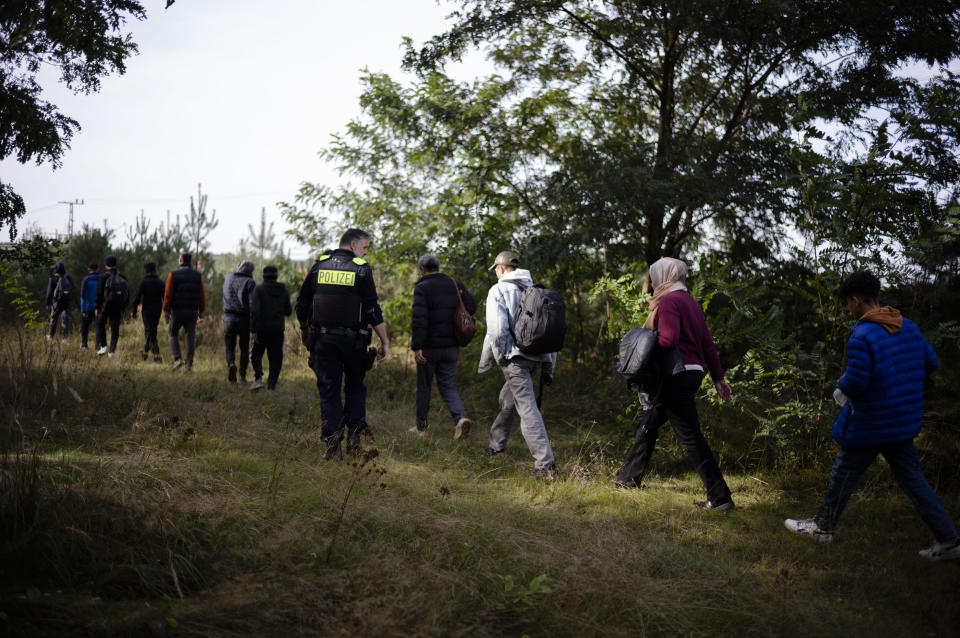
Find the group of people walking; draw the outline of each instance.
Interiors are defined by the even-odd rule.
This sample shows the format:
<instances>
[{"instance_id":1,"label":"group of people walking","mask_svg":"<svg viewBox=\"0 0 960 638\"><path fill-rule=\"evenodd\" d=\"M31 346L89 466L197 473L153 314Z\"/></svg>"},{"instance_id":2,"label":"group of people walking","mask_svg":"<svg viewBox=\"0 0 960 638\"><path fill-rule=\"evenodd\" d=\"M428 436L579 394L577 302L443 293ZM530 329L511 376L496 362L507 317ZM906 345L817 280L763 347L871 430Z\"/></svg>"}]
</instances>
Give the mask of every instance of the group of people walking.
<instances>
[{"instance_id":1,"label":"group of people walking","mask_svg":"<svg viewBox=\"0 0 960 638\"><path fill-rule=\"evenodd\" d=\"M849 361L834 396L841 409L832 432L840 448L821 507L813 518L785 520L787 530L824 542L831 541L841 515L862 475L878 454L882 454L937 541L919 554L930 560L960 559L960 540L956 527L920 470L913 439L922 430L924 382L938 365L936 354L913 323L894 309L879 305L880 280L864 270L847 278L838 292L857 321L846 344ZM365 258L372 237L361 229L348 229L341 238L338 248L319 256L301 284L295 310L320 396L324 459L342 459L341 443L346 439L348 452L360 452L362 434L367 433L365 371L388 357L390 344L370 265ZM701 306L686 289L687 268L681 260L664 258L649 266L653 293L644 329L653 330L662 362L655 391L642 393L635 439L613 484L620 489L641 488L661 428L668 420L703 484L706 498L696 504L718 513L734 509L733 495L702 432L695 397L708 372L722 401L732 396ZM556 295L537 284L514 252L502 251L490 268L498 278L486 294L486 326L478 372L499 368L504 380L483 454L493 457L505 452L516 421L533 461L533 477L551 482L559 474L535 385L551 385L565 325L556 324ZM430 392L434 378L451 419L454 440L467 438L472 424L454 384L459 351L465 342L460 324L478 311L476 301L460 281L442 273L436 255L425 254L417 264L420 277L414 288L410 343L417 366L414 425L408 430L420 439L429 435ZM291 314L290 298L272 266L263 269L263 284L255 285L252 262L245 261L225 280L223 290L224 330L229 381L246 380L248 341L255 380L250 389L263 388L261 359L265 350L271 363L266 387L275 388L282 360L284 317ZM141 306L147 337L143 358L152 350L159 361L155 332L161 306L167 318L175 360L182 364L176 333L183 326L187 335L187 369L192 366L195 328L203 313L205 297L202 279L184 254L179 268L168 275L161 302L159 280L151 263L133 301ZM107 271L98 277L95 263L81 285L84 297L95 287L94 312L98 322L97 344L106 354L115 351L121 306L115 258L106 258ZM51 337L58 324L67 329L63 301L73 287L60 263L47 289ZM113 327L111 345L106 347L105 325ZM559 343L550 333L561 329ZM234 354L239 342L239 368ZM375 333L379 346L370 347Z\"/></svg>"},{"instance_id":2,"label":"group of people walking","mask_svg":"<svg viewBox=\"0 0 960 638\"><path fill-rule=\"evenodd\" d=\"M206 311L206 289L201 272L193 268L191 253L181 253L177 268L169 272L165 280L159 278L155 262L147 262L141 279L131 300L129 281L118 269L115 255L106 256L102 274L97 263L90 263L79 290L81 315L80 348L87 349L90 326L95 328L95 348L98 355L115 356L124 312L129 308L131 318L142 317L145 339L141 357L145 361L152 357L157 364L163 361L158 340L158 329L161 316L165 318L174 368L192 372L196 347L196 330ZM240 345L240 380L246 382L247 364L252 364L254 379L249 389L275 388L282 368L285 317L293 313L286 286L278 282L278 269L270 264L263 269L263 282L257 286L252 277L254 266L250 261L243 261L236 272L226 276L223 289L224 331L229 381L234 382L238 379L235 352L238 340ZM46 307L50 314L47 339L55 338L59 329L61 338L65 339L70 327L69 319L74 297L74 284L63 263L57 262L47 286ZM262 360L266 352L269 363L269 374L264 384ZM184 335L182 349L180 332Z\"/></svg>"}]
</instances>

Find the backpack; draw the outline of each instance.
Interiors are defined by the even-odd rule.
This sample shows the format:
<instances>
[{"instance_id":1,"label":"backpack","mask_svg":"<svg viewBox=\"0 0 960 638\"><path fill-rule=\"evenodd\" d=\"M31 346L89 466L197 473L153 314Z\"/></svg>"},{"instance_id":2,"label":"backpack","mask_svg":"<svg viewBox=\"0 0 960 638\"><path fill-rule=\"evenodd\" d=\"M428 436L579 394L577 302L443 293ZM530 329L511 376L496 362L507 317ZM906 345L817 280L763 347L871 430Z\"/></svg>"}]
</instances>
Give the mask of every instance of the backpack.
<instances>
[{"instance_id":1,"label":"backpack","mask_svg":"<svg viewBox=\"0 0 960 638\"><path fill-rule=\"evenodd\" d=\"M60 301L70 298L73 292L73 285L72 280L65 275L58 277L58 281L53 292L53 300Z\"/></svg>"},{"instance_id":2,"label":"backpack","mask_svg":"<svg viewBox=\"0 0 960 638\"><path fill-rule=\"evenodd\" d=\"M566 330L565 311L565 304L557 293L539 284L526 286L514 281L512 281L523 289L515 314L515 323L512 333L518 349L524 354L535 355L558 352L562 349Z\"/></svg>"},{"instance_id":3,"label":"backpack","mask_svg":"<svg viewBox=\"0 0 960 638\"><path fill-rule=\"evenodd\" d=\"M130 296L129 285L127 280L122 273L117 271L109 273L105 281L104 294L105 303L113 305L115 304L124 307L128 304Z\"/></svg>"},{"instance_id":4,"label":"backpack","mask_svg":"<svg viewBox=\"0 0 960 638\"><path fill-rule=\"evenodd\" d=\"M683 362L676 347L666 351L659 346L658 339L659 333L656 329L636 328L629 331L620 342L618 360L615 367L616 372L627 384L629 389L654 395L658 394L663 377L685 370Z\"/></svg>"}]
</instances>

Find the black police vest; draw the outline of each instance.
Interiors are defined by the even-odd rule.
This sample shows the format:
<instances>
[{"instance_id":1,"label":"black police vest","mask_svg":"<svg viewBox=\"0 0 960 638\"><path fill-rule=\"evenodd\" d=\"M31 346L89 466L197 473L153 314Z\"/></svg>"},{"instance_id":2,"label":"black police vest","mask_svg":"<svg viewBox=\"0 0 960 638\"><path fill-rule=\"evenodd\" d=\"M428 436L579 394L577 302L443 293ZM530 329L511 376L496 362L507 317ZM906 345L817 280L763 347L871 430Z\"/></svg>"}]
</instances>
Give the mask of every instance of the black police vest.
<instances>
[{"instance_id":1,"label":"black police vest","mask_svg":"<svg viewBox=\"0 0 960 638\"><path fill-rule=\"evenodd\" d=\"M362 304L359 288L361 267L368 262L360 258L353 258L343 255L320 255L318 269L314 274L314 292L312 302L312 320L314 325L318 326L356 329L364 327L365 323L362 318Z\"/></svg>"},{"instance_id":2,"label":"black police vest","mask_svg":"<svg viewBox=\"0 0 960 638\"><path fill-rule=\"evenodd\" d=\"M173 279L173 287L172 309L199 310L202 300L202 276L200 272L188 267L179 267L171 272Z\"/></svg>"}]
</instances>

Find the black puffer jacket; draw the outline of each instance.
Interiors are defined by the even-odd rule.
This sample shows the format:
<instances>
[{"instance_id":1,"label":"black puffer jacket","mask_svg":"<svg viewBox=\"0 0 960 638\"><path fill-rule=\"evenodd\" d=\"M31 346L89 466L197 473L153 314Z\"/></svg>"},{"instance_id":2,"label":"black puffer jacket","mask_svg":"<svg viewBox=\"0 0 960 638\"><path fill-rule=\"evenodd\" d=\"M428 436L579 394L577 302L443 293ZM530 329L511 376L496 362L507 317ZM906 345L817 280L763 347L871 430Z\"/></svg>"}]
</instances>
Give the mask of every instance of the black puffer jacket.
<instances>
[{"instance_id":1,"label":"black puffer jacket","mask_svg":"<svg viewBox=\"0 0 960 638\"><path fill-rule=\"evenodd\" d=\"M251 332L259 334L269 334L283 333L285 317L291 315L292 311L289 294L285 285L274 280L266 279L261 284L256 286L251 297Z\"/></svg>"},{"instance_id":2,"label":"black puffer jacket","mask_svg":"<svg viewBox=\"0 0 960 638\"><path fill-rule=\"evenodd\" d=\"M142 314L147 317L160 315L162 311L163 300L165 289L165 282L159 278L156 273L151 273L146 275L141 279L134 296L132 304L134 314L138 305L142 304Z\"/></svg>"},{"instance_id":3,"label":"black puffer jacket","mask_svg":"<svg viewBox=\"0 0 960 638\"><path fill-rule=\"evenodd\" d=\"M458 303L458 299L454 284L458 287L466 310L472 315L476 312L477 306L475 300L460 282L442 273L429 273L420 278L415 285L412 312L412 331L411 348L416 351L425 348L458 347L458 344L454 336L453 327L454 316Z\"/></svg>"}]
</instances>

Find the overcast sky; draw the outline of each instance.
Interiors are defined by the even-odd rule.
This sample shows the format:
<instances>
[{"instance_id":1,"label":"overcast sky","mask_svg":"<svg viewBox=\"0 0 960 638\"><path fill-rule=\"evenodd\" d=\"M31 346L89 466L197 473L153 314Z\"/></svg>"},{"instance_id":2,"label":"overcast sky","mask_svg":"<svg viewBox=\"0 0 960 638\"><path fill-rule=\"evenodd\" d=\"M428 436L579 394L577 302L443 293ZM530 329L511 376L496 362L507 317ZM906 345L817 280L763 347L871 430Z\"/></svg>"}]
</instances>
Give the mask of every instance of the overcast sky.
<instances>
[{"instance_id":1,"label":"overcast sky","mask_svg":"<svg viewBox=\"0 0 960 638\"><path fill-rule=\"evenodd\" d=\"M50 75L41 76L46 97L82 125L60 167L21 165L9 158L0 165L5 180L23 196L28 213L20 226L38 225L45 232L66 231L69 207L56 202L82 199L86 204L75 207L75 229L86 223L101 226L106 218L121 238L142 208L155 224L171 214L189 212L189 198L200 183L221 223L211 238L214 252L235 251L249 224L259 224L260 207L266 207L268 218L282 225L275 202L292 200L301 181L329 182L337 179L316 153L359 112L360 74L363 67L400 77L401 38L408 35L417 43L443 31L452 6L427 0L179 0L167 11L162 0L146 0L147 20L128 25L141 52L129 60L126 74L106 78L99 93L75 96ZM293 249L295 259L308 256L305 247Z\"/></svg>"}]
</instances>

